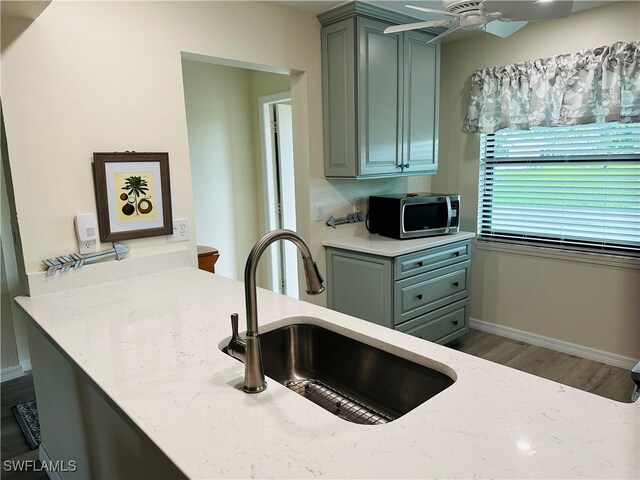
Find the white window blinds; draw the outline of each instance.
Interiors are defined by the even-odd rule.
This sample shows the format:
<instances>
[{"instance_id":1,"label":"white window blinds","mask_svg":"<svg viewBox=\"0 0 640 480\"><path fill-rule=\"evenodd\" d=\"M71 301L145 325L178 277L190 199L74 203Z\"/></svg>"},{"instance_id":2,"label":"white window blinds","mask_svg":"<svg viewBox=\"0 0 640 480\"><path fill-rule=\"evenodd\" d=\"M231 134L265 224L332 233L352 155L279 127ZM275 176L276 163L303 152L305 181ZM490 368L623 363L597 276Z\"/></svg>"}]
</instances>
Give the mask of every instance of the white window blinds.
<instances>
[{"instance_id":1,"label":"white window blinds","mask_svg":"<svg viewBox=\"0 0 640 480\"><path fill-rule=\"evenodd\" d=\"M529 130L502 130L495 133L482 135L481 148L478 224L479 239L497 241L536 244L575 250L594 250L625 255L640 255L640 124L595 124L560 127L536 127Z\"/></svg>"}]
</instances>

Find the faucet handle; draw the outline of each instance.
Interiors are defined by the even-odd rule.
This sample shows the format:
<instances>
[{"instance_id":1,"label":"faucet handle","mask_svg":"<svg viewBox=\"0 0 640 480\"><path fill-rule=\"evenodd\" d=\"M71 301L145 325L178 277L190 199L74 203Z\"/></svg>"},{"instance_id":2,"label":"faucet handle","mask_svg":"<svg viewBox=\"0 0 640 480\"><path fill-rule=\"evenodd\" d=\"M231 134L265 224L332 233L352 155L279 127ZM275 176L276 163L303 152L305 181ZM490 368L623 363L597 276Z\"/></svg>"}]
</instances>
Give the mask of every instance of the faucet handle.
<instances>
[{"instance_id":1,"label":"faucet handle","mask_svg":"<svg viewBox=\"0 0 640 480\"><path fill-rule=\"evenodd\" d=\"M238 320L239 318L238 313L235 313L231 314L232 337L232 341L235 341L239 339L238 326Z\"/></svg>"}]
</instances>

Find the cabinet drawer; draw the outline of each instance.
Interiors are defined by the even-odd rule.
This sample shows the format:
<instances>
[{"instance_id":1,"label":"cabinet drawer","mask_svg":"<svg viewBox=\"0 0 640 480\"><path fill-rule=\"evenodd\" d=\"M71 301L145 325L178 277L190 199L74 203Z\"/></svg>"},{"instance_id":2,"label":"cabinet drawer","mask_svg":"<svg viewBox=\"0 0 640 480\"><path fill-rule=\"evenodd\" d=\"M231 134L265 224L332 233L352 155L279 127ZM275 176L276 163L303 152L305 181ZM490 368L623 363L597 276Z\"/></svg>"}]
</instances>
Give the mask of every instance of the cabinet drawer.
<instances>
[{"instance_id":1,"label":"cabinet drawer","mask_svg":"<svg viewBox=\"0 0 640 480\"><path fill-rule=\"evenodd\" d=\"M430 271L434 270L456 263L469 260L469 251L470 241L454 243L414 253L401 256L396 259L394 272L396 281Z\"/></svg>"},{"instance_id":2,"label":"cabinet drawer","mask_svg":"<svg viewBox=\"0 0 640 480\"><path fill-rule=\"evenodd\" d=\"M462 300L404 323L396 327L397 330L431 341L445 343L461 335L468 330L467 321L467 300Z\"/></svg>"},{"instance_id":3,"label":"cabinet drawer","mask_svg":"<svg viewBox=\"0 0 640 480\"><path fill-rule=\"evenodd\" d=\"M467 297L467 278L469 262L467 261L397 282L395 286L395 316L394 320L396 325L456 301Z\"/></svg>"}]
</instances>

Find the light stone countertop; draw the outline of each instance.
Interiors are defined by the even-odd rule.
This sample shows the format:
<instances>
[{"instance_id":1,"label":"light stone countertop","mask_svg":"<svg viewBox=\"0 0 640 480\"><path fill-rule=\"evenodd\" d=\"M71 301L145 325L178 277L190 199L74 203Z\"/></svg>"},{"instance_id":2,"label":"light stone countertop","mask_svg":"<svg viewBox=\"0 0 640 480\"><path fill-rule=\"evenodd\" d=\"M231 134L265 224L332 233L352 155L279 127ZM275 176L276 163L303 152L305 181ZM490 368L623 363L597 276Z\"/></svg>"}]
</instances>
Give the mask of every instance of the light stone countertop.
<instances>
[{"instance_id":1,"label":"light stone countertop","mask_svg":"<svg viewBox=\"0 0 640 480\"><path fill-rule=\"evenodd\" d=\"M363 223L337 226L337 228L325 227L323 245L327 247L332 247L389 257L394 257L419 251L425 249L474 238L476 234L469 232L460 232L444 235L400 240L369 233Z\"/></svg>"},{"instance_id":2,"label":"light stone countertop","mask_svg":"<svg viewBox=\"0 0 640 480\"><path fill-rule=\"evenodd\" d=\"M597 478L639 478L640 404L620 403L521 372L355 318L260 289L258 314L261 330L274 328L268 324L288 317L305 316L321 318L325 326L388 351L448 372L458 380L450 387L402 417L383 426L366 426L347 423L268 378L268 390L251 396L240 391L244 365L220 352L218 346L230 333L229 313L239 312L241 331L245 325L243 284L189 267L135 278L136 290L125 280L33 297L21 297L17 300L42 331L190 478L465 478L533 478L542 479Z\"/></svg>"}]
</instances>

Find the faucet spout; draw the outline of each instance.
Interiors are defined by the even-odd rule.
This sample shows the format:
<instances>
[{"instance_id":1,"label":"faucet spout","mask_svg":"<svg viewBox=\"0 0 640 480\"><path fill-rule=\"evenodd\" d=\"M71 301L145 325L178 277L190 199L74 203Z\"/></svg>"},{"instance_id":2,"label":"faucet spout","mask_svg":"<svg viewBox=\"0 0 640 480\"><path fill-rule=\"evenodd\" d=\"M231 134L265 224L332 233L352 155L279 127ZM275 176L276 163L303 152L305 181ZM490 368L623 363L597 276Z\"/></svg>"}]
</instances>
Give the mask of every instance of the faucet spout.
<instances>
[{"instance_id":1,"label":"faucet spout","mask_svg":"<svg viewBox=\"0 0 640 480\"><path fill-rule=\"evenodd\" d=\"M247 259L244 276L245 288L245 296L247 323L245 361L245 374L243 390L248 393L257 393L263 391L266 387L258 330L257 300L256 283L256 274L258 262L267 247L278 240L288 240L295 244L302 256L308 294L315 295L322 293L325 288L325 284L316 264L313 260L309 247L303 238L293 230L279 229L267 233L255 244Z\"/></svg>"}]
</instances>

